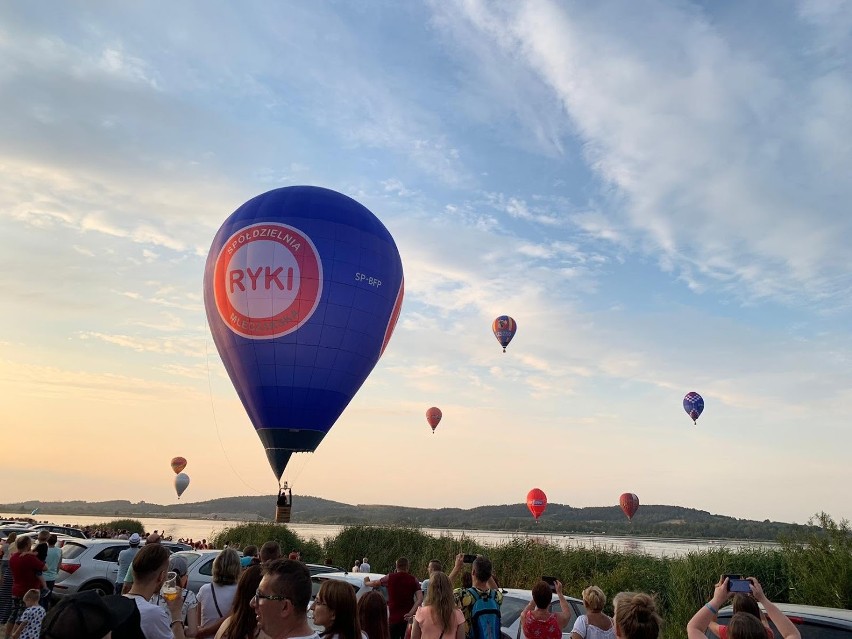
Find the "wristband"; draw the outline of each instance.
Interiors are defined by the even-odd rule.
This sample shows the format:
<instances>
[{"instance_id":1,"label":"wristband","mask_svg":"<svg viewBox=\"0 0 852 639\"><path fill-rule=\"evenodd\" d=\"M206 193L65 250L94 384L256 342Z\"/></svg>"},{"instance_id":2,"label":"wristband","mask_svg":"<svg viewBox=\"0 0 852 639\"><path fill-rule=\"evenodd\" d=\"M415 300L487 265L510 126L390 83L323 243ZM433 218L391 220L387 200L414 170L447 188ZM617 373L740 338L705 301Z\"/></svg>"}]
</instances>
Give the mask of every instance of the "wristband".
<instances>
[{"instance_id":1,"label":"wristband","mask_svg":"<svg viewBox=\"0 0 852 639\"><path fill-rule=\"evenodd\" d=\"M705 607L711 611L714 615L718 615L718 610L710 603L709 602L705 604Z\"/></svg>"},{"instance_id":2,"label":"wristband","mask_svg":"<svg viewBox=\"0 0 852 639\"><path fill-rule=\"evenodd\" d=\"M173 625L178 623L183 624L183 621L181 620L172 620L170 624L170 626L174 626Z\"/></svg>"}]
</instances>

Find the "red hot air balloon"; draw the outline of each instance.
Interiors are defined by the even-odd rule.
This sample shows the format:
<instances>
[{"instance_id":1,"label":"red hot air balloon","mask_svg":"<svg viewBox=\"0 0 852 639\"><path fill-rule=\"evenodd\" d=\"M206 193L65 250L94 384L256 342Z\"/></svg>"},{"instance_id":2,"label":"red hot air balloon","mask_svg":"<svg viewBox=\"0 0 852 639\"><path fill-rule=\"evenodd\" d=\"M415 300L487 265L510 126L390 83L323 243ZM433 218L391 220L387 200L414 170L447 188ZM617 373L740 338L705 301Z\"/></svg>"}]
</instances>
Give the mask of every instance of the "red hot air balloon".
<instances>
[{"instance_id":1,"label":"red hot air balloon","mask_svg":"<svg viewBox=\"0 0 852 639\"><path fill-rule=\"evenodd\" d=\"M632 493L624 493L620 496L619 503L621 508L631 522L633 517L639 508L639 500L637 495Z\"/></svg>"},{"instance_id":2,"label":"red hot air balloon","mask_svg":"<svg viewBox=\"0 0 852 639\"><path fill-rule=\"evenodd\" d=\"M505 354L506 348L513 338L517 329L517 325L514 319L507 315L503 315L496 318L492 324L492 330L496 338L501 345Z\"/></svg>"},{"instance_id":3,"label":"red hot air balloon","mask_svg":"<svg viewBox=\"0 0 852 639\"><path fill-rule=\"evenodd\" d=\"M430 407L426 412L426 419L432 430L433 435L436 428L440 422L442 418L442 412L439 408L435 407Z\"/></svg>"},{"instance_id":4,"label":"red hot air balloon","mask_svg":"<svg viewBox=\"0 0 852 639\"><path fill-rule=\"evenodd\" d=\"M187 461L184 457L177 456L172 459L170 463L171 467L175 474L179 474L184 470L187 465Z\"/></svg>"},{"instance_id":5,"label":"red hot air balloon","mask_svg":"<svg viewBox=\"0 0 852 639\"><path fill-rule=\"evenodd\" d=\"M527 506L537 522L540 516L545 512L547 505L547 498L544 492L538 488L534 488L527 494Z\"/></svg>"}]
</instances>

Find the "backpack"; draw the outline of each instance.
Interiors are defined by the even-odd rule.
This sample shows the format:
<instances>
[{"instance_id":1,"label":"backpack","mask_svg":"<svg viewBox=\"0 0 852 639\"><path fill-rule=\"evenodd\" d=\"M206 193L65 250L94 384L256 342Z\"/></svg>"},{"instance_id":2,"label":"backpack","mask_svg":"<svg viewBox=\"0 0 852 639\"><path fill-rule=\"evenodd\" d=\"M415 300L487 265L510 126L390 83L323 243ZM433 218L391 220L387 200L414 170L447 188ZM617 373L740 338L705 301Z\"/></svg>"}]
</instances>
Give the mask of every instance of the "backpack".
<instances>
[{"instance_id":1,"label":"backpack","mask_svg":"<svg viewBox=\"0 0 852 639\"><path fill-rule=\"evenodd\" d=\"M467 590L474 600L471 610L470 619L470 632L467 639L501 639L501 610L496 598L497 590L490 590L484 594L473 587Z\"/></svg>"}]
</instances>

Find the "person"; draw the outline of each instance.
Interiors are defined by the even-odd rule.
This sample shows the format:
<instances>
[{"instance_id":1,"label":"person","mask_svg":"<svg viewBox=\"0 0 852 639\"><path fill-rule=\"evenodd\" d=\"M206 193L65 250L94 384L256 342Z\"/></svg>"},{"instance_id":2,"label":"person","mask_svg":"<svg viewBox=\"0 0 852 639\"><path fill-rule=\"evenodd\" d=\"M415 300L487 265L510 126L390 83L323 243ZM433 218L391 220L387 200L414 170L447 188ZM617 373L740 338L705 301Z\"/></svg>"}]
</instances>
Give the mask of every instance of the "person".
<instances>
[{"instance_id":1,"label":"person","mask_svg":"<svg viewBox=\"0 0 852 639\"><path fill-rule=\"evenodd\" d=\"M571 639L615 639L614 623L611 618L602 612L606 601L606 596L600 588L593 585L583 590L582 596L586 614L578 617L571 632ZM560 596L560 605L563 600Z\"/></svg>"},{"instance_id":2,"label":"person","mask_svg":"<svg viewBox=\"0 0 852 639\"><path fill-rule=\"evenodd\" d=\"M281 553L280 544L276 541L272 540L264 543L260 551L260 561L264 564L281 558Z\"/></svg>"},{"instance_id":3,"label":"person","mask_svg":"<svg viewBox=\"0 0 852 639\"><path fill-rule=\"evenodd\" d=\"M375 590L365 592L358 601L357 608L360 626L363 634L367 635L367 639L390 639L386 602L384 598L380 592Z\"/></svg>"},{"instance_id":4,"label":"person","mask_svg":"<svg viewBox=\"0 0 852 639\"><path fill-rule=\"evenodd\" d=\"M48 538L48 546L47 555L45 560L46 568L43 575L47 588L47 594L41 604L45 608L49 607L50 601L58 574L62 556L61 548L56 547L58 539L57 535L51 533Z\"/></svg>"},{"instance_id":5,"label":"person","mask_svg":"<svg viewBox=\"0 0 852 639\"><path fill-rule=\"evenodd\" d=\"M146 545L135 556L132 563L134 579L131 589L123 596L134 601L139 611L141 629L146 639L184 639L185 635L182 614L183 600L180 596L169 602L166 609L154 604L149 601L161 588L167 577L171 552L160 544Z\"/></svg>"},{"instance_id":6,"label":"person","mask_svg":"<svg viewBox=\"0 0 852 639\"><path fill-rule=\"evenodd\" d=\"M169 559L168 571L176 574L176 584L180 590L178 596L183 602L179 617L184 621L184 633L186 637L196 637L199 617L197 608L198 602L195 593L188 589L188 564L185 557L173 554ZM169 611L169 603L159 591L149 601Z\"/></svg>"},{"instance_id":7,"label":"person","mask_svg":"<svg viewBox=\"0 0 852 639\"><path fill-rule=\"evenodd\" d=\"M687 624L687 639L703 639L710 624L716 617L719 608L723 606L730 596L728 577L722 576L715 586L712 599L698 610ZM747 577L751 594L757 603L761 604L783 639L800 639L800 633L793 623L766 596L758 580L753 577ZM741 611L734 614L729 622L726 633L728 639L765 639L768 635L760 619L749 612Z\"/></svg>"},{"instance_id":8,"label":"person","mask_svg":"<svg viewBox=\"0 0 852 639\"><path fill-rule=\"evenodd\" d=\"M423 593L424 601L428 593L428 587L430 579L433 573L436 572L442 571L443 569L441 562L437 560L433 559L428 562L427 567L427 578L421 582L421 589Z\"/></svg>"},{"instance_id":9,"label":"person","mask_svg":"<svg viewBox=\"0 0 852 639\"><path fill-rule=\"evenodd\" d=\"M12 575L12 586L11 590L12 600L11 612L6 625L6 636L11 635L13 624L18 622L24 610L23 597L26 592L32 589L41 590L42 578L40 573L44 570L45 566L31 551L31 538L24 536L16 538L16 551L10 558L10 568Z\"/></svg>"},{"instance_id":10,"label":"person","mask_svg":"<svg viewBox=\"0 0 852 639\"><path fill-rule=\"evenodd\" d=\"M300 551L294 549L289 553L288 558L288 559L297 561L301 561L301 558Z\"/></svg>"},{"instance_id":11,"label":"person","mask_svg":"<svg viewBox=\"0 0 852 639\"><path fill-rule=\"evenodd\" d=\"M734 614L741 612L750 614L759 619L764 627L768 639L774 639L774 634L759 606L753 596L743 593L737 593L733 598L732 604ZM721 639L727 639L728 635L728 627L711 620L708 628L713 634Z\"/></svg>"},{"instance_id":12,"label":"person","mask_svg":"<svg viewBox=\"0 0 852 639\"><path fill-rule=\"evenodd\" d=\"M262 578L262 566L258 563L244 569L239 579L236 592L229 616L223 622L216 634L214 639L270 639L268 635L259 629L257 625L257 618L251 604Z\"/></svg>"},{"instance_id":13,"label":"person","mask_svg":"<svg viewBox=\"0 0 852 639\"><path fill-rule=\"evenodd\" d=\"M663 621L657 612L655 601L651 596L644 593L630 593L619 598L615 610L615 634L620 639L657 639Z\"/></svg>"},{"instance_id":14,"label":"person","mask_svg":"<svg viewBox=\"0 0 852 639\"><path fill-rule=\"evenodd\" d=\"M200 626L195 637L201 639L214 636L231 609L236 593L238 580L241 570L239 556L235 550L228 548L221 551L216 557L213 563L212 574L212 583L204 584L199 590L197 596L200 606Z\"/></svg>"},{"instance_id":15,"label":"person","mask_svg":"<svg viewBox=\"0 0 852 639\"><path fill-rule=\"evenodd\" d=\"M572 614L571 609L563 594L562 583L555 579L554 586L560 606L560 612L556 613L550 612L550 606L554 590L548 582L541 580L534 585L532 592L532 599L525 609L521 613L522 630L528 639L561 639L562 631L571 619Z\"/></svg>"},{"instance_id":16,"label":"person","mask_svg":"<svg viewBox=\"0 0 852 639\"><path fill-rule=\"evenodd\" d=\"M356 559L353 566L351 570L351 572L356 573L360 572L361 562L359 559Z\"/></svg>"},{"instance_id":17,"label":"person","mask_svg":"<svg viewBox=\"0 0 852 639\"><path fill-rule=\"evenodd\" d=\"M132 562L126 573L123 584L122 593L126 594L131 589L134 578ZM146 537L145 546L156 545L161 544L161 537L155 532L147 535Z\"/></svg>"},{"instance_id":18,"label":"person","mask_svg":"<svg viewBox=\"0 0 852 639\"><path fill-rule=\"evenodd\" d=\"M409 571L409 560L405 557L399 557L395 563L396 571L377 580L370 580L368 576L364 578L365 585L372 587L383 586L387 588L388 594L389 628L391 639L404 639L408 622L413 616L422 601L423 595L418 581ZM362 569L365 562L362 561Z\"/></svg>"},{"instance_id":19,"label":"person","mask_svg":"<svg viewBox=\"0 0 852 639\"><path fill-rule=\"evenodd\" d=\"M96 591L90 590L64 597L48 612L42 624L42 639L104 639L110 636L114 639L144 639L141 629L139 611L134 602L126 597L113 595L101 597Z\"/></svg>"},{"instance_id":20,"label":"person","mask_svg":"<svg viewBox=\"0 0 852 639\"><path fill-rule=\"evenodd\" d=\"M492 562L486 557L480 555L472 562L471 575L472 586L468 588L461 588L454 591L456 606L461 609L465 617L465 636L469 639L498 639L500 627L499 620L503 594L498 588L493 573ZM474 609L478 602L480 607L486 605L496 610L497 623L495 637L481 637L481 631L475 631L471 622ZM464 562L464 553L457 554L453 573L457 574L462 569ZM489 616L483 615L479 618L486 622Z\"/></svg>"},{"instance_id":21,"label":"person","mask_svg":"<svg viewBox=\"0 0 852 639\"><path fill-rule=\"evenodd\" d=\"M464 639L464 626L465 620L463 612L455 606L454 594L451 582L446 574L440 571L434 571L430 574L429 585L423 605L416 610L411 636L411 639Z\"/></svg>"},{"instance_id":22,"label":"person","mask_svg":"<svg viewBox=\"0 0 852 639\"><path fill-rule=\"evenodd\" d=\"M16 540L17 534L12 531L0 546L0 628L4 627L7 623L12 609L12 596L11 592L13 579L11 572L9 560L12 554L17 551L16 546Z\"/></svg>"},{"instance_id":23,"label":"person","mask_svg":"<svg viewBox=\"0 0 852 639\"><path fill-rule=\"evenodd\" d=\"M49 593L48 592L46 580L44 574L46 567L46 562L48 551L48 547L46 537L50 535L45 531L41 531L45 533L45 541L38 541L32 551L41 562L45 565L45 569L37 572L40 584L40 591L42 599L46 599ZM39 533L39 537L42 537L41 533Z\"/></svg>"},{"instance_id":24,"label":"person","mask_svg":"<svg viewBox=\"0 0 852 639\"><path fill-rule=\"evenodd\" d=\"M250 604L255 611L260 629L269 636L275 639L319 639L319 634L311 629L307 617L307 607L310 601L312 589L310 572L305 564L279 558L264 565L262 579Z\"/></svg>"},{"instance_id":25,"label":"person","mask_svg":"<svg viewBox=\"0 0 852 639\"><path fill-rule=\"evenodd\" d=\"M254 565L260 562L257 556L258 550L257 546L253 545L247 545L243 550L243 555L240 560L241 567L245 568Z\"/></svg>"},{"instance_id":26,"label":"person","mask_svg":"<svg viewBox=\"0 0 852 639\"><path fill-rule=\"evenodd\" d=\"M118 572L116 576L115 589L115 594L121 594L124 589L125 578L135 556L139 551L139 546L141 542L141 538L138 533L134 533L128 538L129 546L118 553Z\"/></svg>"},{"instance_id":27,"label":"person","mask_svg":"<svg viewBox=\"0 0 852 639\"><path fill-rule=\"evenodd\" d=\"M30 589L24 595L23 600L25 609L21 616L20 620L15 626L11 635L12 639L39 639L41 634L42 624L46 611L40 604L40 592L35 589Z\"/></svg>"},{"instance_id":28,"label":"person","mask_svg":"<svg viewBox=\"0 0 852 639\"><path fill-rule=\"evenodd\" d=\"M322 584L313 602L314 624L325 628L319 637L326 639L365 639L366 635L362 635L357 610L357 602L354 589L346 582L334 580L325 580Z\"/></svg>"},{"instance_id":29,"label":"person","mask_svg":"<svg viewBox=\"0 0 852 639\"><path fill-rule=\"evenodd\" d=\"M365 557L361 560L359 572L367 573L371 572L371 566L368 561L368 557Z\"/></svg>"}]
</instances>

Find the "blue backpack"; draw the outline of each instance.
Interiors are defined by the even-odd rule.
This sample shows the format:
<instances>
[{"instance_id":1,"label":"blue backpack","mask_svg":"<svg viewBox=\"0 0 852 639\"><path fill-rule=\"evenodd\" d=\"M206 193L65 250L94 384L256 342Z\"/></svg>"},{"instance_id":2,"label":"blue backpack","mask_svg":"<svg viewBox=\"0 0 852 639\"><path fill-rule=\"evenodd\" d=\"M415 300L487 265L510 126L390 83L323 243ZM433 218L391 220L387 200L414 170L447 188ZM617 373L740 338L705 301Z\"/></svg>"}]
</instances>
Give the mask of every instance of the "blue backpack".
<instances>
[{"instance_id":1,"label":"blue backpack","mask_svg":"<svg viewBox=\"0 0 852 639\"><path fill-rule=\"evenodd\" d=\"M474 588L469 588L468 592L474 599L470 617L470 632L467 639L501 639L501 610L496 598L497 591L493 590L483 593Z\"/></svg>"}]
</instances>

